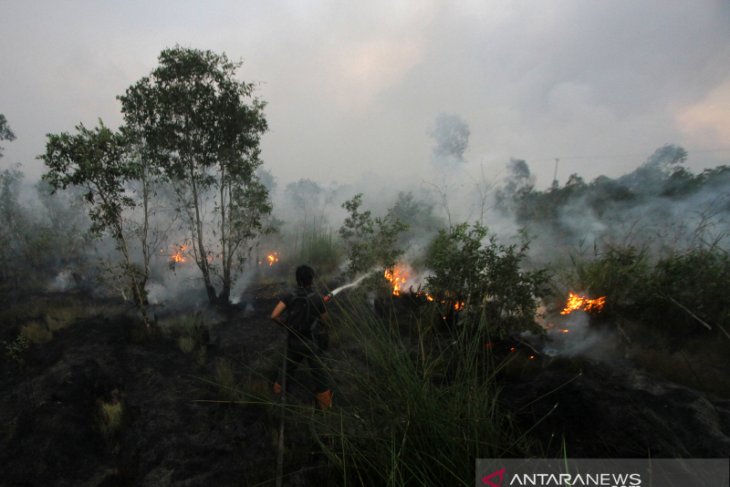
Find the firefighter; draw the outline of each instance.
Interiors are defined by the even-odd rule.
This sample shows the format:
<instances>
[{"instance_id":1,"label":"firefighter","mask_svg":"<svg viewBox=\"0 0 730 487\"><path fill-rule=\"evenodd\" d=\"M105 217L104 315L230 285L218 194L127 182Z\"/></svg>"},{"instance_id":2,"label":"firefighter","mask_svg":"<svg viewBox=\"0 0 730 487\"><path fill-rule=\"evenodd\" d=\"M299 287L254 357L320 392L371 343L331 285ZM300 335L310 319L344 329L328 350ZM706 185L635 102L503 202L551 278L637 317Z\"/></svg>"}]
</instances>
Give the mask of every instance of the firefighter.
<instances>
[{"instance_id":1,"label":"firefighter","mask_svg":"<svg viewBox=\"0 0 730 487\"><path fill-rule=\"evenodd\" d=\"M322 365L322 353L327 347L327 328L330 321L323 298L313 289L314 272L312 268L306 265L301 265L296 270L295 274L297 285L296 290L281 297L271 314L271 319L277 323L283 325L287 330L286 370L281 370L273 388L276 395L281 395L284 381L284 373L289 378L303 360L307 358L314 383L314 392L317 405L322 410L329 409L332 404L332 392L328 385ZM280 320L283 314L284 320Z\"/></svg>"}]
</instances>

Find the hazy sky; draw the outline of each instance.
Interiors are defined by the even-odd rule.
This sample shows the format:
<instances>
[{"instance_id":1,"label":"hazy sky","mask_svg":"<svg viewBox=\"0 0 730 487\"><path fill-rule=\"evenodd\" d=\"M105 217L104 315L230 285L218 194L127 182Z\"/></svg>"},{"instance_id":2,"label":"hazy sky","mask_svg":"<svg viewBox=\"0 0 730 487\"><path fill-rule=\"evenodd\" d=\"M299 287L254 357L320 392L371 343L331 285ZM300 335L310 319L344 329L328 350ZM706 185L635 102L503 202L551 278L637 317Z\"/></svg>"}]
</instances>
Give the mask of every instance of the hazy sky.
<instances>
[{"instance_id":1,"label":"hazy sky","mask_svg":"<svg viewBox=\"0 0 730 487\"><path fill-rule=\"evenodd\" d=\"M631 169L664 143L678 143L690 151L690 164L697 169L730 162L730 3L726 0L510 0L345 2L341 1L84 1L0 0L0 112L5 114L18 139L5 145L1 167L20 162L31 179L44 169L35 157L44 151L45 134L72 130L78 122L93 126L98 118L115 127L121 120L116 96L155 67L161 49L177 45L224 52L231 58L244 60L239 78L260 83L258 95L268 102L266 112L270 128L263 141L263 162L282 184L305 176L320 181L352 182L366 173L412 179L431 170L433 141L428 134L439 112L457 115L471 127L465 167L472 171L482 165L491 175L502 171L509 157L526 158L544 188L551 180L555 157L561 158L559 178L563 181L574 171L589 179L603 173L613 177Z\"/></svg>"}]
</instances>

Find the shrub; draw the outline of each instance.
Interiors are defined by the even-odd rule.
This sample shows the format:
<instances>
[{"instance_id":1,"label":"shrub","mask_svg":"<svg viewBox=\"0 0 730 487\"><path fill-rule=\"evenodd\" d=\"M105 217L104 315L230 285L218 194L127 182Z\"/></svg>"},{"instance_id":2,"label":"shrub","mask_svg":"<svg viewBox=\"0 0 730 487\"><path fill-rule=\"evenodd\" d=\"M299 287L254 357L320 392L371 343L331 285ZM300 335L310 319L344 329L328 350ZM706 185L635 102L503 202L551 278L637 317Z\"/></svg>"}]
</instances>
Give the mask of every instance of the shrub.
<instances>
[{"instance_id":1,"label":"shrub","mask_svg":"<svg viewBox=\"0 0 730 487\"><path fill-rule=\"evenodd\" d=\"M520 246L513 245L507 246L499 244L494 237L488 237L487 229L478 223L470 228L464 223L439 232L429 248L427 260L433 274L427 278L427 287L437 305L446 306L446 310L463 307L467 317L474 324L483 324L486 331L496 335L535 329L536 296L543 294L547 276L544 270L528 271L522 269L526 256L527 242Z\"/></svg>"},{"instance_id":2,"label":"shrub","mask_svg":"<svg viewBox=\"0 0 730 487\"><path fill-rule=\"evenodd\" d=\"M53 336L53 332L43 325L37 322L31 322L21 327L20 335L26 339L31 343L36 344L40 344L45 343L51 340Z\"/></svg>"},{"instance_id":3,"label":"shrub","mask_svg":"<svg viewBox=\"0 0 730 487\"><path fill-rule=\"evenodd\" d=\"M5 353L8 359L19 365L23 365L24 361L23 356L26 350L30 347L31 343L26 337L20 334L11 342L3 342L5 349Z\"/></svg>"},{"instance_id":4,"label":"shrub","mask_svg":"<svg viewBox=\"0 0 730 487\"><path fill-rule=\"evenodd\" d=\"M114 437L120 430L123 424L124 410L123 403L119 400L113 399L108 402L102 400L98 401L98 422L100 430L103 436L108 440Z\"/></svg>"},{"instance_id":5,"label":"shrub","mask_svg":"<svg viewBox=\"0 0 730 487\"><path fill-rule=\"evenodd\" d=\"M611 247L601 253L596 252L594 259L586 260L571 256L574 272L569 278L569 285L573 290L587 292L594 295L606 297L606 306L604 312L608 315L618 312L633 312L637 303L645 296L650 277L651 269L647 251L643 249L638 249L632 246L625 247Z\"/></svg>"},{"instance_id":6,"label":"shrub","mask_svg":"<svg viewBox=\"0 0 730 487\"><path fill-rule=\"evenodd\" d=\"M664 258L658 261L652 273L646 301L642 306L644 319L663 324L669 329L700 330L708 326L725 335L725 339L730 339L730 309L727 305L727 286L730 281L730 256L720 249L693 249L687 252Z\"/></svg>"}]
</instances>

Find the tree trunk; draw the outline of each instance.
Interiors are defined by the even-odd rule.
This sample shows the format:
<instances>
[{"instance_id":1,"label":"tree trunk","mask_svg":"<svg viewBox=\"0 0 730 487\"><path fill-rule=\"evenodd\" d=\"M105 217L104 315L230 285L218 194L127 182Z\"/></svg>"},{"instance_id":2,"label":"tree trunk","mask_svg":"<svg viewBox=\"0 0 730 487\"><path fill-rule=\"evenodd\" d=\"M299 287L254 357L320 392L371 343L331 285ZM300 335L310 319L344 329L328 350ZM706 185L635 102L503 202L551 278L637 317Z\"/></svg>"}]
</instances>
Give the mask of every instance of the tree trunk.
<instances>
[{"instance_id":1,"label":"tree trunk","mask_svg":"<svg viewBox=\"0 0 730 487\"><path fill-rule=\"evenodd\" d=\"M199 205L200 205L197 186L193 166L191 165L190 169L191 187L193 194L193 200L195 212L194 231L196 237L193 242L197 241L197 246L199 251L197 257L197 263L202 273L208 299L210 304L215 304L217 300L215 289L211 282L209 265L207 260L207 256L203 239L203 223L201 219Z\"/></svg>"}]
</instances>

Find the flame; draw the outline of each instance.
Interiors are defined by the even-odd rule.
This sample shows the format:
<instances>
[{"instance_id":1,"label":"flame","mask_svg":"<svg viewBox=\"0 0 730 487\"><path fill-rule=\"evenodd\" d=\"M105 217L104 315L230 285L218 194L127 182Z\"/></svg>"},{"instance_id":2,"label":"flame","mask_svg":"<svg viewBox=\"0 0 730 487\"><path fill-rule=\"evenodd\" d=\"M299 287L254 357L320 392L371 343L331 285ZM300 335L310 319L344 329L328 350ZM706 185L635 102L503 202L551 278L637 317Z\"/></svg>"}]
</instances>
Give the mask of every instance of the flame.
<instances>
[{"instance_id":1,"label":"flame","mask_svg":"<svg viewBox=\"0 0 730 487\"><path fill-rule=\"evenodd\" d=\"M186 262L185 253L189 250L189 246L185 244L175 245L177 247L177 251L170 255L170 263L182 263Z\"/></svg>"},{"instance_id":2,"label":"flame","mask_svg":"<svg viewBox=\"0 0 730 487\"><path fill-rule=\"evenodd\" d=\"M567 315L574 311L579 310L590 312L593 311L599 311L603 309L606 300L605 296L594 299L590 299L571 292L569 292L569 296L565 308L559 313L562 315Z\"/></svg>"},{"instance_id":3,"label":"flame","mask_svg":"<svg viewBox=\"0 0 730 487\"><path fill-rule=\"evenodd\" d=\"M460 311L464 309L465 303L462 301L458 301L454 303L454 310L456 311Z\"/></svg>"},{"instance_id":4,"label":"flame","mask_svg":"<svg viewBox=\"0 0 730 487\"><path fill-rule=\"evenodd\" d=\"M416 293L416 296L420 298L425 298L428 302L432 302L434 301L434 297L428 293L419 289Z\"/></svg>"},{"instance_id":5,"label":"flame","mask_svg":"<svg viewBox=\"0 0 730 487\"><path fill-rule=\"evenodd\" d=\"M561 333L566 334L570 332L570 330L565 328L560 330Z\"/></svg>"},{"instance_id":6,"label":"flame","mask_svg":"<svg viewBox=\"0 0 730 487\"><path fill-rule=\"evenodd\" d=\"M278 251L273 251L268 254L263 259L258 261L259 266L263 265L267 265L270 267L279 262L279 260L280 260Z\"/></svg>"},{"instance_id":7,"label":"flame","mask_svg":"<svg viewBox=\"0 0 730 487\"><path fill-rule=\"evenodd\" d=\"M387 281L391 283L392 289L392 294L395 296L399 296L401 292L401 287L406 283L407 277L407 272L404 266L400 265L396 265L391 269L386 269L384 272L384 276Z\"/></svg>"}]
</instances>

